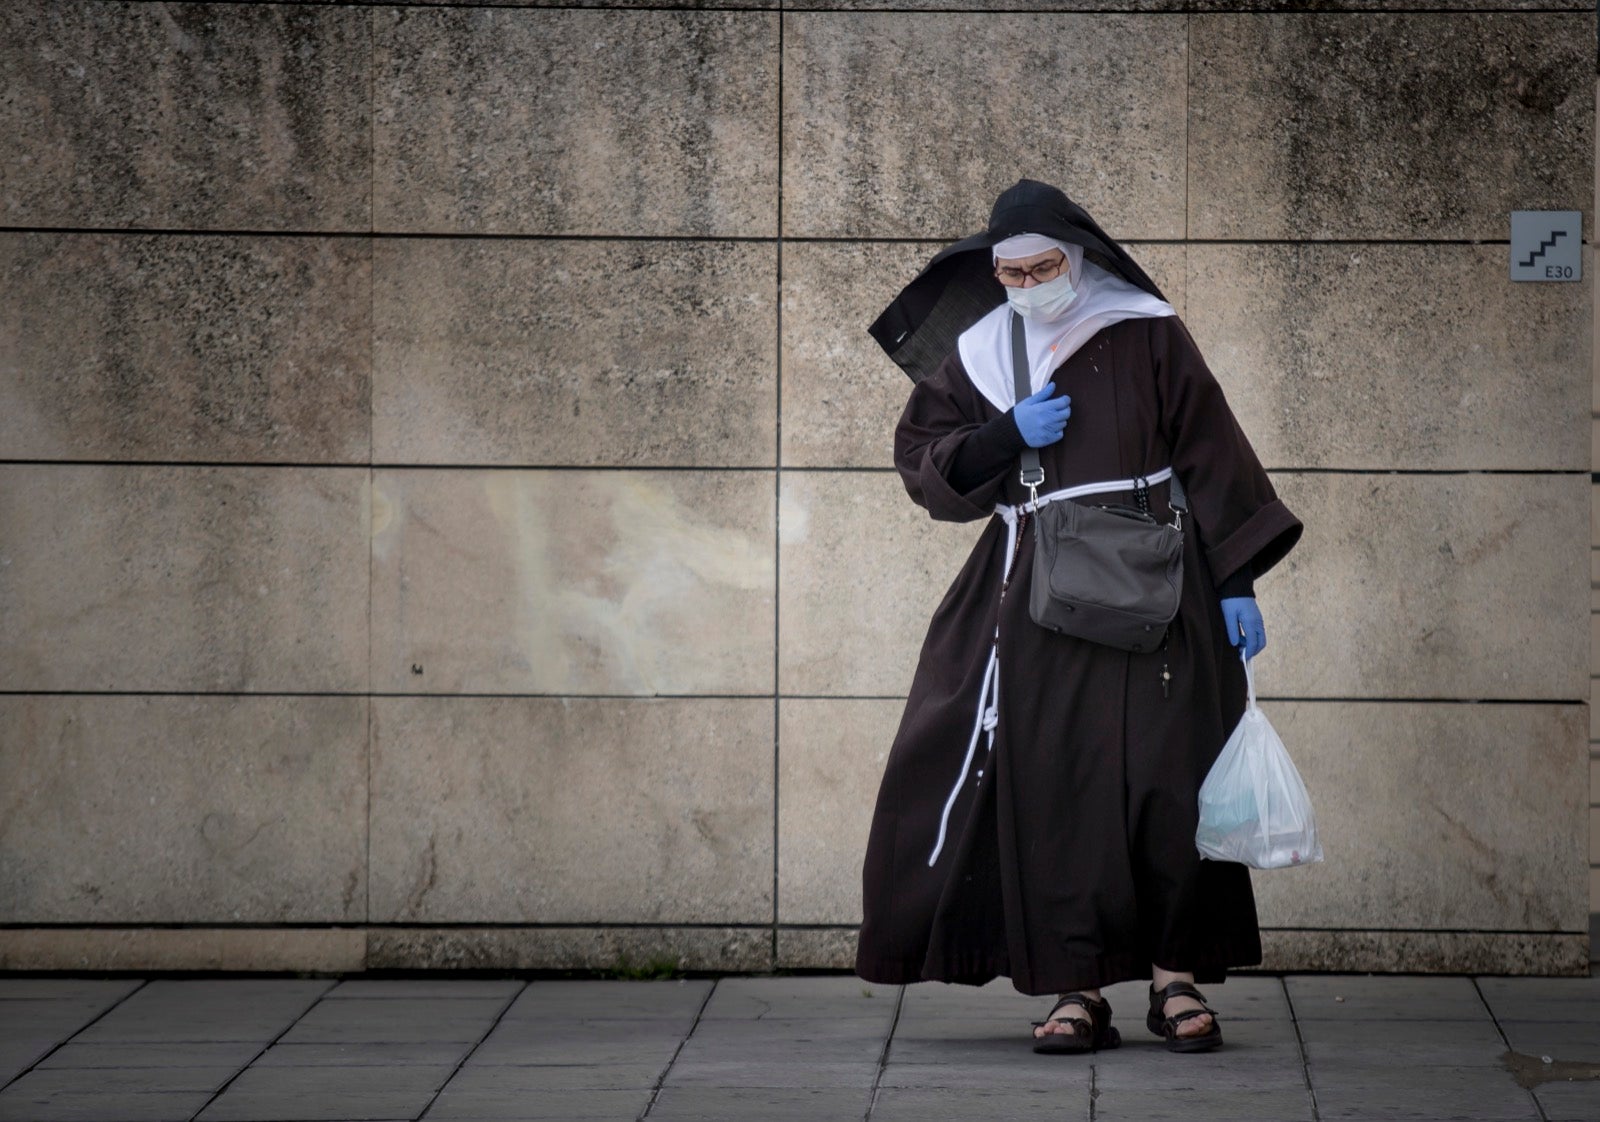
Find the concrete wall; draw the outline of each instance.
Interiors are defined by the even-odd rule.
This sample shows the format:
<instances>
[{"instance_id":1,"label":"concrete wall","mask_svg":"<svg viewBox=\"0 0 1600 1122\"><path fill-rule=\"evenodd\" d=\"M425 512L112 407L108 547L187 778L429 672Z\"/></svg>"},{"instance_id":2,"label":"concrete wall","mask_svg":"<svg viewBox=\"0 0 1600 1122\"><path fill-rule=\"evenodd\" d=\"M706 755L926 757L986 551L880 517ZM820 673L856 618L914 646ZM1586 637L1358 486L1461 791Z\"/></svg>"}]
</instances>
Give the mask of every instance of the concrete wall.
<instances>
[{"instance_id":1,"label":"concrete wall","mask_svg":"<svg viewBox=\"0 0 1600 1122\"><path fill-rule=\"evenodd\" d=\"M910 383L870 344L863 327L936 245L981 227L991 198L1021 173L1059 183L1129 247L1180 307L1307 536L1260 590L1272 643L1258 670L1270 713L1315 793L1329 861L1257 878L1269 967L1552 972L1584 970L1599 879L1588 871L1590 631L1585 625L1591 450L1583 414L1593 378L1594 259L1581 286L1508 282L1509 210L1595 208L1595 9L1582 2L1370 4L1124 0L1091 4L813 3L714 5L124 4L27 0L0 8L0 969L569 967L666 958L695 969L847 966L867 815L927 618L977 532L929 522L889 470L890 435Z\"/></svg>"}]
</instances>

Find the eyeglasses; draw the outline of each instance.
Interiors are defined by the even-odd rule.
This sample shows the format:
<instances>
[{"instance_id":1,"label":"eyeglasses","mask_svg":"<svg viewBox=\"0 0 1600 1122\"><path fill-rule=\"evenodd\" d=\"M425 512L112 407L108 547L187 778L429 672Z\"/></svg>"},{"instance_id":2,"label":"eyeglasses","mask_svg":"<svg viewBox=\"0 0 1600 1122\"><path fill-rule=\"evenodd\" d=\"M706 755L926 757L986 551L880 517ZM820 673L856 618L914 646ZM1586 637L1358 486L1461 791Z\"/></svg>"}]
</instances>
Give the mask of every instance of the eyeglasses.
<instances>
[{"instance_id":1,"label":"eyeglasses","mask_svg":"<svg viewBox=\"0 0 1600 1122\"><path fill-rule=\"evenodd\" d=\"M1044 283L1056 278L1066 263L1065 255L1059 255L1056 259L1025 268L1013 266L996 267L994 274L1004 286L1015 287L1023 285L1030 276L1038 283Z\"/></svg>"}]
</instances>

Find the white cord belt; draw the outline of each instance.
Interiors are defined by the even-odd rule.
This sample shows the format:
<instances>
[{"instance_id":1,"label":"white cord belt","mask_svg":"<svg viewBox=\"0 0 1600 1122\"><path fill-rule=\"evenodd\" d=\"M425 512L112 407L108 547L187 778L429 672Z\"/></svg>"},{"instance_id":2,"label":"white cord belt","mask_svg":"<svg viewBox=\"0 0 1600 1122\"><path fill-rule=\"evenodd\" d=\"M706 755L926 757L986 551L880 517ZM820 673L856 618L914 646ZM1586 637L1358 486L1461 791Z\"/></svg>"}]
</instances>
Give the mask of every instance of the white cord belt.
<instances>
[{"instance_id":1,"label":"white cord belt","mask_svg":"<svg viewBox=\"0 0 1600 1122\"><path fill-rule=\"evenodd\" d=\"M944 805L935 845L928 860L929 868L935 864L946 840L949 816L971 769L980 736L987 733L986 754L992 750L999 714L998 620L997 621L967 750L960 774ZM1009 574L1015 548L1019 513L1029 513L1053 501L1073 499L1094 494L1135 490L1140 484L1151 485L1166 481L1172 476L1171 466L1145 476L1085 484L1048 493L1020 504L996 504L995 511L1007 524L1007 538L1002 576L1002 588ZM976 777L981 780L984 773L980 767Z\"/></svg>"},{"instance_id":2,"label":"white cord belt","mask_svg":"<svg viewBox=\"0 0 1600 1122\"><path fill-rule=\"evenodd\" d=\"M1050 492L1020 504L996 504L995 511L1010 525L1014 525L1019 513L1032 512L1053 501L1073 499L1093 494L1134 490L1141 484L1152 485L1166 481L1173 475L1170 466L1145 476L1121 480L1096 482Z\"/></svg>"}]
</instances>

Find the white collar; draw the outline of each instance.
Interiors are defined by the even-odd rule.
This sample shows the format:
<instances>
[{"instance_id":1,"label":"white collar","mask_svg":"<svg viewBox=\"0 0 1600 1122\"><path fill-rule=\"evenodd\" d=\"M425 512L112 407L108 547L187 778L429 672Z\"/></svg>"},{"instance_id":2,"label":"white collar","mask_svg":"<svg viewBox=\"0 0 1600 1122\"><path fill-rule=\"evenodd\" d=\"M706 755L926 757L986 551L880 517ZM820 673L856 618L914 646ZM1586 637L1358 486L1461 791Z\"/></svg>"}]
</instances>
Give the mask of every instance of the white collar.
<instances>
[{"instance_id":1,"label":"white collar","mask_svg":"<svg viewBox=\"0 0 1600 1122\"><path fill-rule=\"evenodd\" d=\"M1078 294L1063 316L1048 324L1025 319L1030 368L1030 392L1038 392L1049 379L1050 374L1103 327L1130 318L1176 315L1171 305L1085 259ZM1002 413L1016 403L1011 367L1010 305L1003 302L963 332L958 339L959 356L971 382Z\"/></svg>"}]
</instances>

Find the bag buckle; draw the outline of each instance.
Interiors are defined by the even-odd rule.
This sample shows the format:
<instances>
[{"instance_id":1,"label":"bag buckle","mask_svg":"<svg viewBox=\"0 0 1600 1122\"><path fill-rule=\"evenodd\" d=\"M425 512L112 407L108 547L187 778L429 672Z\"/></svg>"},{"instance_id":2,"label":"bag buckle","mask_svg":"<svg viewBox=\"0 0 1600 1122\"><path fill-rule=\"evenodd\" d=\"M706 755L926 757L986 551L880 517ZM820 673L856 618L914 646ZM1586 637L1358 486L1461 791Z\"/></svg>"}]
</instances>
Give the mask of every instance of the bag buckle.
<instances>
[{"instance_id":1,"label":"bag buckle","mask_svg":"<svg viewBox=\"0 0 1600 1122\"><path fill-rule=\"evenodd\" d=\"M1030 491L1030 503L1033 509L1037 510L1038 494L1038 488L1044 481L1044 473L1041 466L1034 468L1023 468L1020 474L1020 482Z\"/></svg>"}]
</instances>

